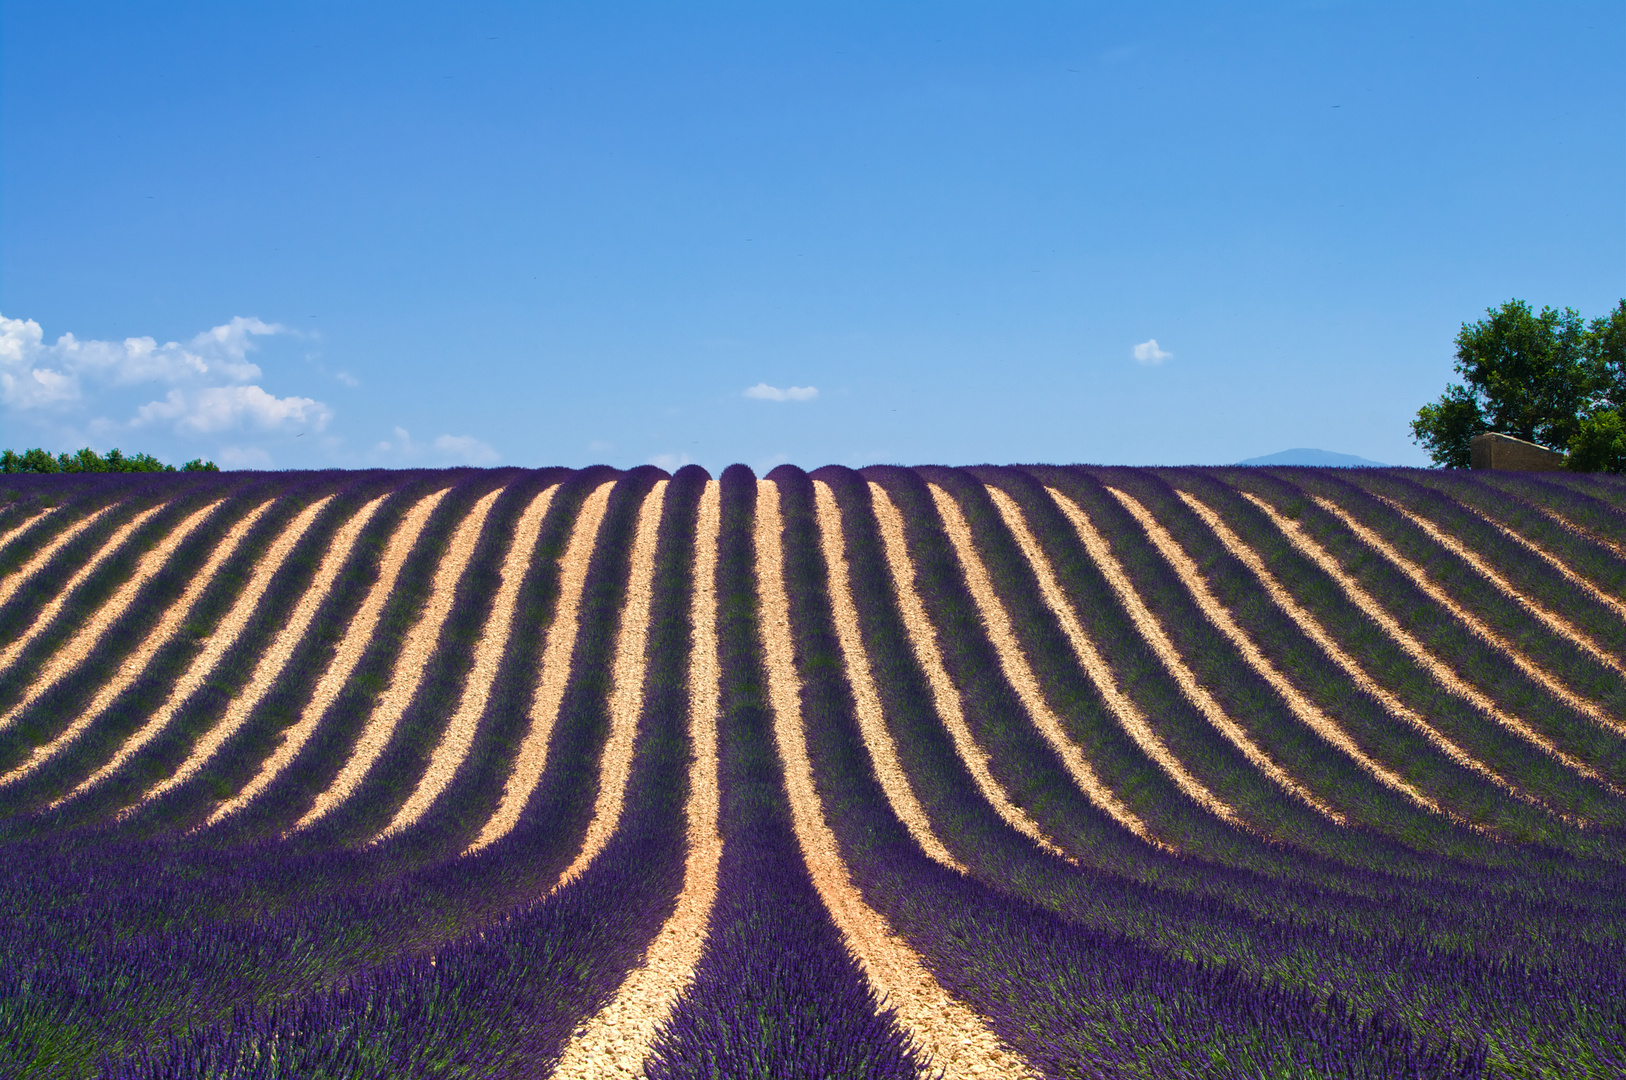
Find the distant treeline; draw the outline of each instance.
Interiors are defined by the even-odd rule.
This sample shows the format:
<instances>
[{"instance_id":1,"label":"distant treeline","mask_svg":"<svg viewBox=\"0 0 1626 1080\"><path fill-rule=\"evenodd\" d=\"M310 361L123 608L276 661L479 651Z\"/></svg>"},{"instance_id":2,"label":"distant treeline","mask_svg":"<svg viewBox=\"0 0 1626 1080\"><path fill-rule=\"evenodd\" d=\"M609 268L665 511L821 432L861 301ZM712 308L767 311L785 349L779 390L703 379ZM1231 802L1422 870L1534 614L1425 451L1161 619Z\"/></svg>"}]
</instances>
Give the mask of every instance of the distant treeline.
<instances>
[{"instance_id":1,"label":"distant treeline","mask_svg":"<svg viewBox=\"0 0 1626 1080\"><path fill-rule=\"evenodd\" d=\"M19 453L10 449L0 451L0 473L39 473L43 474L109 472L219 472L216 463L198 458L186 462L177 469L144 452L127 456L115 447L104 456L87 447L72 454L65 452L54 455L40 448L32 448Z\"/></svg>"}]
</instances>

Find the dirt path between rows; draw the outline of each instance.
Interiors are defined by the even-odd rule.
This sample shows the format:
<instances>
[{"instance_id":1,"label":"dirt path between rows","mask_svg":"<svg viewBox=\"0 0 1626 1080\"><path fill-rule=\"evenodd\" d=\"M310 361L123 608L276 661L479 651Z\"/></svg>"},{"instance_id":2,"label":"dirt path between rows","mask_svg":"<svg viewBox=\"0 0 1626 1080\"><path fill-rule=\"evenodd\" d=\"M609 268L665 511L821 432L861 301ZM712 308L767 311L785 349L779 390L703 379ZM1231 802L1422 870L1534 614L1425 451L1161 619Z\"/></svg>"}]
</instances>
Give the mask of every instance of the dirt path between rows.
<instances>
[{"instance_id":1,"label":"dirt path between rows","mask_svg":"<svg viewBox=\"0 0 1626 1080\"><path fill-rule=\"evenodd\" d=\"M1395 618L1351 576L1345 572L1332 555L1307 535L1300 524L1283 516L1264 500L1250 493L1241 492L1265 514L1295 549L1326 573L1353 603L1444 688L1490 718L1509 732L1542 750L1579 774L1615 790L1613 785L1589 766L1565 753L1550 740L1521 719L1504 711L1490 698L1457 675L1455 671L1401 626Z\"/></svg>"},{"instance_id":2,"label":"dirt path between rows","mask_svg":"<svg viewBox=\"0 0 1626 1080\"><path fill-rule=\"evenodd\" d=\"M884 917L867 905L851 881L835 836L824 817L812 775L800 705L800 679L795 667L781 543L782 526L777 485L760 479L756 512L756 539L761 628L776 742L785 772L796 838L818 893L878 994L895 1011L901 1025L930 1057L932 1065L952 1077L976 1076L1012 1080L1033 1076L1033 1069L1013 1050L1003 1044L978 1015L945 991L911 948L892 932Z\"/></svg>"},{"instance_id":3,"label":"dirt path between rows","mask_svg":"<svg viewBox=\"0 0 1626 1080\"><path fill-rule=\"evenodd\" d=\"M1148 719L1123 690L1084 629L1073 606L1063 592L1048 557L1044 554L1015 501L1005 492L989 484L986 489L1036 575L1044 601L1057 618L1081 666L1106 703L1115 719L1141 750L1168 775L1182 792L1216 816L1237 827L1248 827L1235 809L1212 793L1184 767L1151 726Z\"/></svg>"},{"instance_id":4,"label":"dirt path between rows","mask_svg":"<svg viewBox=\"0 0 1626 1080\"><path fill-rule=\"evenodd\" d=\"M182 521L172 533L139 560L134 571L47 660L23 694L22 698L0 717L0 731L9 726L22 711L78 667L119 619L125 615L143 586L162 570L173 552L221 504L217 502L201 508ZM113 679L122 688L134 680L159 646L180 626L183 618L225 558L234 551L248 531L270 505L269 500L249 512L217 545L203 571L195 575L179 598L171 603L136 651L121 661ZM47 748L36 748L36 757ZM0 783L9 783L10 775ZM96 701L106 708L99 696Z\"/></svg>"},{"instance_id":5,"label":"dirt path between rows","mask_svg":"<svg viewBox=\"0 0 1626 1080\"><path fill-rule=\"evenodd\" d=\"M183 704L203 686L223 658L242 634L275 573L280 569L327 502L330 496L306 508L287 525L257 562L249 581L173 688L162 705L143 726L122 745L111 760L59 802L64 802L85 792L113 773L166 728Z\"/></svg>"},{"instance_id":6,"label":"dirt path between rows","mask_svg":"<svg viewBox=\"0 0 1626 1080\"><path fill-rule=\"evenodd\" d=\"M895 814L928 857L963 874L967 869L952 856L933 831L928 818L909 783L888 728L864 643L852 591L842 528L841 510L830 488L823 480L814 480L816 512L828 574L832 613L847 680L854 696L856 716L880 786Z\"/></svg>"},{"instance_id":7,"label":"dirt path between rows","mask_svg":"<svg viewBox=\"0 0 1626 1080\"><path fill-rule=\"evenodd\" d=\"M1266 681L1289 708L1294 717L1384 785L1402 795L1420 807L1469 828L1482 829L1441 805L1363 750L1339 723L1313 702L1281 672L1237 622L1210 589L1199 568L1179 544L1136 498L1110 486L1107 490L1130 512L1174 571L1208 621L1223 633L1251 668Z\"/></svg>"},{"instance_id":8,"label":"dirt path between rows","mask_svg":"<svg viewBox=\"0 0 1626 1080\"><path fill-rule=\"evenodd\" d=\"M435 571L429 595L411 627L407 631L388 684L381 695L340 773L291 831L307 828L349 799L388 745L402 716L416 694L454 604L458 584L473 555L486 520L502 489L496 489L479 499L459 523Z\"/></svg>"},{"instance_id":9,"label":"dirt path between rows","mask_svg":"<svg viewBox=\"0 0 1626 1080\"><path fill-rule=\"evenodd\" d=\"M474 853L507 835L516 825L545 768L550 740L571 672L571 663L579 626L580 604L593 551L615 481L605 481L582 502L561 564L557 607L548 630L529 716L529 724L496 810L465 854Z\"/></svg>"},{"instance_id":10,"label":"dirt path between rows","mask_svg":"<svg viewBox=\"0 0 1626 1080\"><path fill-rule=\"evenodd\" d=\"M443 792L467 756L479 722L488 704L490 692L509 639L519 589L531 563L545 515L558 488L555 484L534 497L522 513L505 556L498 593L477 641L458 709L451 718L418 785L390 823L374 838L375 842L413 825Z\"/></svg>"},{"instance_id":11,"label":"dirt path between rows","mask_svg":"<svg viewBox=\"0 0 1626 1080\"><path fill-rule=\"evenodd\" d=\"M400 572L432 514L451 488L445 488L424 496L405 513L389 538L375 582L338 641L335 652L296 723L284 731L278 745L253 778L235 796L219 805L206 824L211 826L244 807L266 789L300 753L370 645L383 608L392 592ZM343 562L333 565L333 574L338 574Z\"/></svg>"},{"instance_id":12,"label":"dirt path between rows","mask_svg":"<svg viewBox=\"0 0 1626 1080\"><path fill-rule=\"evenodd\" d=\"M1091 558L1095 561L1144 639L1157 655L1189 701L1213 727L1274 783L1324 816L1340 825L1348 824L1345 816L1320 800L1296 781L1258 746L1241 726L1227 714L1219 703L1202 685L1181 657L1159 622L1140 596L1103 537L1080 507L1058 489L1046 487L1049 495L1073 525Z\"/></svg>"},{"instance_id":13,"label":"dirt path between rows","mask_svg":"<svg viewBox=\"0 0 1626 1080\"><path fill-rule=\"evenodd\" d=\"M14 572L0 581L0 605L6 604L19 588L33 578L51 559L60 549L70 543L105 514L109 513L112 507L104 507L70 525L46 544ZM14 534L15 539L21 534Z\"/></svg>"},{"instance_id":14,"label":"dirt path between rows","mask_svg":"<svg viewBox=\"0 0 1626 1080\"><path fill-rule=\"evenodd\" d=\"M617 637L610 697L610 731L600 758L598 792L581 850L560 877L555 890L573 880L596 858L614 833L620 821L642 707L647 659L647 644L655 562L661 515L668 480L659 480L646 495L640 509L631 557L630 574Z\"/></svg>"},{"instance_id":15,"label":"dirt path between rows","mask_svg":"<svg viewBox=\"0 0 1626 1080\"><path fill-rule=\"evenodd\" d=\"M958 503L939 485L928 486L966 578L967 583L1008 682L1016 692L1038 730L1061 759L1074 783L1094 805L1142 840L1165 850L1174 850L1153 834L1145 822L1120 800L1090 766L1078 745L1064 731L1061 721L1045 700L1038 680L1016 636L1008 611L997 595L986 566L975 546L971 530Z\"/></svg>"},{"instance_id":16,"label":"dirt path between rows","mask_svg":"<svg viewBox=\"0 0 1626 1080\"><path fill-rule=\"evenodd\" d=\"M1503 654L1518 668L1572 708L1619 735L1626 736L1626 725L1601 705L1576 693L1531 660L1511 642L1466 610L1431 579L1421 567L1413 563L1375 532L1356 520L1341 507L1324 497L1315 496L1316 504L1335 516L1365 544L1397 568L1428 596L1451 613L1476 636Z\"/></svg>"},{"instance_id":17,"label":"dirt path between rows","mask_svg":"<svg viewBox=\"0 0 1626 1080\"><path fill-rule=\"evenodd\" d=\"M75 590L123 546L131 535L164 507L159 505L137 514L133 518L117 528L106 540L90 560L73 573L35 617L23 634L0 651L0 674L7 670L27 646L50 625ZM167 545L161 540L151 554L160 557L167 554ZM26 568L31 575L36 566L43 566L45 551ZM0 731L10 725L0 722ZM197 515L187 521L195 525Z\"/></svg>"},{"instance_id":18,"label":"dirt path between rows","mask_svg":"<svg viewBox=\"0 0 1626 1080\"><path fill-rule=\"evenodd\" d=\"M223 718L201 738L177 771L144 794L141 802L150 802L194 776L242 726L264 697L277 682L299 643L303 640L316 613L329 594L340 569L349 557L362 530L387 497L381 495L366 504L347 520L331 540L316 573L297 603L286 624L272 636L269 645L242 691L229 702Z\"/></svg>"},{"instance_id":19,"label":"dirt path between rows","mask_svg":"<svg viewBox=\"0 0 1626 1080\"><path fill-rule=\"evenodd\" d=\"M0 536L0 555L14 542L22 538L31 528L56 510L54 506L29 516Z\"/></svg>"},{"instance_id":20,"label":"dirt path between rows","mask_svg":"<svg viewBox=\"0 0 1626 1080\"><path fill-rule=\"evenodd\" d=\"M1339 645L1316 617L1296 601L1284 585L1270 572L1257 552L1228 527L1211 508L1189 492L1179 491L1178 495L1205 523L1227 549L1247 566L1273 601L1349 678L1356 687L1375 698L1389 714L1401 720L1421 734L1438 750L1455 763L1477 773L1511 795L1553 813L1557 812L1506 779L1433 727L1426 718L1406 705L1373 678L1359 662Z\"/></svg>"},{"instance_id":21,"label":"dirt path between rows","mask_svg":"<svg viewBox=\"0 0 1626 1080\"><path fill-rule=\"evenodd\" d=\"M883 488L870 481L872 503L901 615L914 653L929 682L937 712L980 793L1004 821L1050 853L1075 862L1043 832L1039 826L1023 809L1014 804L988 768L990 755L977 744L964 717L960 696L943 662L935 631L915 586L915 570L908 549L901 515Z\"/></svg>"},{"instance_id":22,"label":"dirt path between rows","mask_svg":"<svg viewBox=\"0 0 1626 1080\"><path fill-rule=\"evenodd\" d=\"M578 1080L610 1076L642 1077L655 1035L692 979L705 943L708 919L715 898L723 841L718 831L719 808L717 720L720 706L715 579L720 521L720 489L716 480L708 482L700 500L693 581L692 616L693 640L689 668L690 730L693 752L685 810L688 848L683 883L675 909L647 949L642 965L631 971L610 1003L592 1017L567 1045L553 1076Z\"/></svg>"},{"instance_id":23,"label":"dirt path between rows","mask_svg":"<svg viewBox=\"0 0 1626 1080\"><path fill-rule=\"evenodd\" d=\"M67 727L52 740L35 748L30 757L0 779L2 787L31 773L73 741L143 674L155 655L181 627L223 563L234 553L250 530L272 503L269 499L253 509L228 531L180 595L168 606L135 649L121 660L109 679ZM141 586L167 562L168 551L154 550L144 557L135 575L123 584L53 656L16 706L0 719L0 727L75 671L111 626L125 614ZM209 506L178 527L175 543L206 517Z\"/></svg>"}]
</instances>

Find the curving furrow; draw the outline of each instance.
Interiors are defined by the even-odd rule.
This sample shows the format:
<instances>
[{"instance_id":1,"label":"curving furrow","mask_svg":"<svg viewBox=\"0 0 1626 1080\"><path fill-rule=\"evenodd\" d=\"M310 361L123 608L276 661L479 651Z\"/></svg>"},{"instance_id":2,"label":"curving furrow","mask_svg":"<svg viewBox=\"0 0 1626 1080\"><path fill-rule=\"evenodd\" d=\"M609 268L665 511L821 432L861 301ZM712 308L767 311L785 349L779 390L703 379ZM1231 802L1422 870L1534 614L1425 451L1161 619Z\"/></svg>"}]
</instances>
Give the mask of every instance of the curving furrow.
<instances>
[{"instance_id":1,"label":"curving furrow","mask_svg":"<svg viewBox=\"0 0 1626 1080\"><path fill-rule=\"evenodd\" d=\"M561 1054L553 1076L589 1080L615 1071L640 1076L661 1028L669 1023L674 1007L692 982L706 939L706 927L716 895L723 842L719 831L718 718L720 703L720 674L717 637L716 566L720 526L719 483L707 480L699 503L691 586L688 727L692 750L685 803L686 851L682 885L672 912L649 944L640 965L630 972L609 1002L578 1028ZM634 554L634 579L641 577L639 556Z\"/></svg>"},{"instance_id":2,"label":"curving furrow","mask_svg":"<svg viewBox=\"0 0 1626 1080\"><path fill-rule=\"evenodd\" d=\"M25 631L0 650L0 675L10 668L26 648L53 623L74 592L125 546L138 531L166 507L160 504L139 512L118 526L87 561L57 590L53 596L33 618ZM151 556L143 560L143 568L150 577L162 563L161 556L154 562ZM194 515L187 522L189 530L202 522L202 516ZM38 558L25 567L26 572L43 563Z\"/></svg>"},{"instance_id":3,"label":"curving furrow","mask_svg":"<svg viewBox=\"0 0 1626 1080\"><path fill-rule=\"evenodd\" d=\"M64 548L113 510L113 506L104 506L72 522L55 536L51 538L13 571L0 578L0 607L10 601L15 594L32 580ZM22 540L22 533L14 534L14 539Z\"/></svg>"},{"instance_id":4,"label":"curving furrow","mask_svg":"<svg viewBox=\"0 0 1626 1080\"><path fill-rule=\"evenodd\" d=\"M943 989L914 951L894 936L885 919L866 903L850 879L833 832L826 821L814 783L802 719L800 678L795 666L788 598L785 589L778 486L770 481L758 481L756 515L756 543L762 642L775 741L783 767L796 838L820 898L876 989L934 1065L955 1075L978 1075L1016 1078L1028 1075L1031 1069L996 1037L977 1016ZM888 545L901 544L901 525L893 508L895 536ZM890 507L883 490L871 493ZM886 532L885 509L877 509ZM912 579L901 585L912 593Z\"/></svg>"},{"instance_id":5,"label":"curving furrow","mask_svg":"<svg viewBox=\"0 0 1626 1080\"><path fill-rule=\"evenodd\" d=\"M364 655L399 575L435 509L451 489L447 486L422 497L403 516L387 542L376 580L346 627L333 656L296 723L285 732L278 747L243 788L217 807L206 824L214 825L242 809L267 789L299 756Z\"/></svg>"},{"instance_id":6,"label":"curving furrow","mask_svg":"<svg viewBox=\"0 0 1626 1080\"><path fill-rule=\"evenodd\" d=\"M133 652L122 658L114 674L76 718L54 738L36 748L30 757L0 778L0 787L25 777L69 745L144 673L158 652L178 633L221 567L233 554L272 502L268 500L251 509L217 543L184 592L159 615L159 619ZM138 565L136 573L122 585L79 631L52 655L19 702L0 719L1 728L80 667L111 627L124 617L144 585L172 555L172 548L151 551ZM197 511L171 534L170 545L178 545L218 504Z\"/></svg>"},{"instance_id":7,"label":"curving furrow","mask_svg":"<svg viewBox=\"0 0 1626 1080\"><path fill-rule=\"evenodd\" d=\"M1297 782L1255 742L1248 732L1228 714L1187 665L1155 616L1126 574L1105 539L1080 506L1053 486L1048 491L1057 505L1073 524L1081 541L1114 588L1121 603L1187 697L1209 723L1255 767L1280 788L1335 823L1346 824L1346 818Z\"/></svg>"},{"instance_id":8,"label":"curving furrow","mask_svg":"<svg viewBox=\"0 0 1626 1080\"><path fill-rule=\"evenodd\" d=\"M475 646L474 658L457 711L453 714L416 788L375 840L382 839L414 824L446 789L474 740L477 725L486 708L512 625L519 589L536 547L544 519L558 487L550 486L530 500L520 518L503 563L500 588Z\"/></svg>"}]
</instances>

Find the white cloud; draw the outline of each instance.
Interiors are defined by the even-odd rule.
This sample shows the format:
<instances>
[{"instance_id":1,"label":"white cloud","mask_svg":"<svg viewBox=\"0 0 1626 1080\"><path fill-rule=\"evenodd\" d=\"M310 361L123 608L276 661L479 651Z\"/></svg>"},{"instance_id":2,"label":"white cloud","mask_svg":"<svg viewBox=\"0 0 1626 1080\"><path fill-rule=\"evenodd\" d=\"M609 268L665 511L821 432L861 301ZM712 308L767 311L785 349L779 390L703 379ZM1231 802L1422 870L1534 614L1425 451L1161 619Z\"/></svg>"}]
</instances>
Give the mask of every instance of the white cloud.
<instances>
[{"instance_id":1,"label":"white cloud","mask_svg":"<svg viewBox=\"0 0 1626 1080\"><path fill-rule=\"evenodd\" d=\"M255 447L226 446L215 454L219 464L228 469L269 469L272 465L272 458L265 450Z\"/></svg>"},{"instance_id":2,"label":"white cloud","mask_svg":"<svg viewBox=\"0 0 1626 1080\"><path fill-rule=\"evenodd\" d=\"M1141 364L1152 365L1158 365L1173 357L1173 353L1160 349L1155 338L1143 343L1138 344L1133 347L1134 359Z\"/></svg>"},{"instance_id":3,"label":"white cloud","mask_svg":"<svg viewBox=\"0 0 1626 1080\"><path fill-rule=\"evenodd\" d=\"M657 454L648 459L648 463L671 473L693 462L688 453L683 453L663 453Z\"/></svg>"},{"instance_id":4,"label":"white cloud","mask_svg":"<svg viewBox=\"0 0 1626 1080\"><path fill-rule=\"evenodd\" d=\"M493 446L472 436L443 434L435 438L433 446L446 458L470 465L490 465L500 460L500 455Z\"/></svg>"},{"instance_id":5,"label":"white cloud","mask_svg":"<svg viewBox=\"0 0 1626 1080\"><path fill-rule=\"evenodd\" d=\"M207 434L247 428L269 431L299 427L321 431L332 417L332 411L323 403L304 397L275 397L257 386L208 387L194 391L171 390L163 401L154 401L138 408L134 426L171 422L178 433Z\"/></svg>"},{"instance_id":6,"label":"white cloud","mask_svg":"<svg viewBox=\"0 0 1626 1080\"><path fill-rule=\"evenodd\" d=\"M815 399L819 393L816 387L799 387L793 386L783 389L771 386L765 383L759 383L744 391L744 396L748 398L777 401L807 401Z\"/></svg>"},{"instance_id":7,"label":"white cloud","mask_svg":"<svg viewBox=\"0 0 1626 1080\"><path fill-rule=\"evenodd\" d=\"M393 440L382 440L374 446L374 456L407 462L431 460L443 464L489 465L500 461L500 454L489 444L472 436L439 435L428 444L414 441L407 429L396 426Z\"/></svg>"},{"instance_id":8,"label":"white cloud","mask_svg":"<svg viewBox=\"0 0 1626 1080\"><path fill-rule=\"evenodd\" d=\"M335 379L347 387L356 388L360 386L361 382L358 378L347 372L341 371L335 373Z\"/></svg>"}]
</instances>

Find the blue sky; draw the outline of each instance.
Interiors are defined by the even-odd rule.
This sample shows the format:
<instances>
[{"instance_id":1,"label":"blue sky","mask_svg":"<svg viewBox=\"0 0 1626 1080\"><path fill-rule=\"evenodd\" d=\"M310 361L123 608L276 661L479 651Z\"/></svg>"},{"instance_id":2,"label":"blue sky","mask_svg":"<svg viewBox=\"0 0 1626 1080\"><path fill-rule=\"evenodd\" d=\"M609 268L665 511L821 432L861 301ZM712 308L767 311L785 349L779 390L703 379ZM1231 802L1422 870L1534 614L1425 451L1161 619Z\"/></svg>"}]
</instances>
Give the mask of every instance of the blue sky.
<instances>
[{"instance_id":1,"label":"blue sky","mask_svg":"<svg viewBox=\"0 0 1626 1080\"><path fill-rule=\"evenodd\" d=\"M1620 3L709 3L14 2L0 3L0 445L109 446L252 467L475 464L846 464L1003 462L1224 463L1300 445L1423 465L1406 423L1447 382L1457 327L1511 296L1600 315L1626 293L1626 13Z\"/></svg>"}]
</instances>

